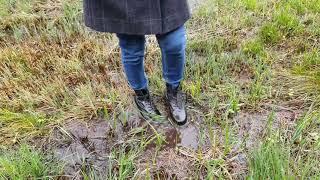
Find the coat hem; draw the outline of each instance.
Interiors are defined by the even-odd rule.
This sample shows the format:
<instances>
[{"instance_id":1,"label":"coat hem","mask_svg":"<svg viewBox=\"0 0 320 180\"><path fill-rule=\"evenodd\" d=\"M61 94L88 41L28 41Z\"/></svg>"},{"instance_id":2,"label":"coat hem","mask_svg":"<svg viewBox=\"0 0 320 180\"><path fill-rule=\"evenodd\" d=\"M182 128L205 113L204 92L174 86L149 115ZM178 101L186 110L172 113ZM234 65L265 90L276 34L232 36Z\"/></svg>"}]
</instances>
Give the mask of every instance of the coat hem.
<instances>
[{"instance_id":1,"label":"coat hem","mask_svg":"<svg viewBox=\"0 0 320 180\"><path fill-rule=\"evenodd\" d=\"M105 32L123 34L139 35L160 34L164 34L176 29L185 24L185 23L190 17L190 13L186 13L186 15L182 17L180 16L174 16L165 20L162 20L158 19L150 20L149 23L141 22L120 22L116 20L106 19L100 18L96 18L89 16L85 16L84 21L85 19L85 25L90 28L96 31L101 32Z\"/></svg>"}]
</instances>

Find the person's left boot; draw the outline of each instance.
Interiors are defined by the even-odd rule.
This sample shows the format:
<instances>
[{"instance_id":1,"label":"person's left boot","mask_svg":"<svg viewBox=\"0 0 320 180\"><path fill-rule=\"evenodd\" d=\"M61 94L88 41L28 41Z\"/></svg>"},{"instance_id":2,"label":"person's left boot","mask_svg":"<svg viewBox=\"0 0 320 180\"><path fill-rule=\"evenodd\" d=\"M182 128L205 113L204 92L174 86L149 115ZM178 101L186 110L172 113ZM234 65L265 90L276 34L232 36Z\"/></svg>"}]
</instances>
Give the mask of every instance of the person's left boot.
<instances>
[{"instance_id":1,"label":"person's left boot","mask_svg":"<svg viewBox=\"0 0 320 180\"><path fill-rule=\"evenodd\" d=\"M187 119L186 104L185 106L186 101L185 94L182 92L181 87L182 86L179 86L175 88L168 84L167 85L166 100L170 110L170 113L171 117L175 123L179 125L183 125L187 123Z\"/></svg>"},{"instance_id":2,"label":"person's left boot","mask_svg":"<svg viewBox=\"0 0 320 180\"><path fill-rule=\"evenodd\" d=\"M148 90L149 89L144 89L140 90L135 90L135 93L134 100L139 111L143 118L147 120L159 120L161 116L160 112L159 111L155 105Z\"/></svg>"}]
</instances>

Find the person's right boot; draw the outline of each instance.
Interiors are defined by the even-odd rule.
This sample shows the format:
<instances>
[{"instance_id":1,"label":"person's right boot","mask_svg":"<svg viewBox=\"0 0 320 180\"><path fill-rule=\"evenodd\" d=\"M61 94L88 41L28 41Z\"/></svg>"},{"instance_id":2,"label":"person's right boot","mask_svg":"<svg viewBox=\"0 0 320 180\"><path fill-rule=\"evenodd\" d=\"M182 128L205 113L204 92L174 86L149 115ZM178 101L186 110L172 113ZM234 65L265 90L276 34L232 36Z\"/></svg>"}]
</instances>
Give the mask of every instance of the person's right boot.
<instances>
[{"instance_id":1,"label":"person's right boot","mask_svg":"<svg viewBox=\"0 0 320 180\"><path fill-rule=\"evenodd\" d=\"M186 98L184 93L182 92L180 84L178 87L172 87L171 85L167 84L165 85L167 86L166 99L167 103L170 109L170 113L171 117L175 123L179 125L183 125L187 123L187 116L186 107L185 102L186 104Z\"/></svg>"},{"instance_id":2,"label":"person's right boot","mask_svg":"<svg viewBox=\"0 0 320 180\"><path fill-rule=\"evenodd\" d=\"M161 115L159 111L156 107L152 99L148 90L149 89L143 89L141 90L135 90L135 93L134 100L139 111L143 118L147 120L156 120L161 117Z\"/></svg>"}]
</instances>

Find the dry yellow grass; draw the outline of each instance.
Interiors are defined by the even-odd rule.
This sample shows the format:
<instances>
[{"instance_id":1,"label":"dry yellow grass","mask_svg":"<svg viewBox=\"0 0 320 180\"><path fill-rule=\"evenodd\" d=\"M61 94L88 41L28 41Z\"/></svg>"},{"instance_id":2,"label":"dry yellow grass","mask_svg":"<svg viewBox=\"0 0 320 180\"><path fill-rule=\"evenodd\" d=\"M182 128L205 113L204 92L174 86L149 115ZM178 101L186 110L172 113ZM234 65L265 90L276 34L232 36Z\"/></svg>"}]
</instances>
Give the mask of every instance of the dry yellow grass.
<instances>
[{"instance_id":1,"label":"dry yellow grass","mask_svg":"<svg viewBox=\"0 0 320 180\"><path fill-rule=\"evenodd\" d=\"M160 150L149 156L146 155L146 146L152 138L161 141L164 135L160 134L161 128L156 128L157 133L151 135L143 133L146 127L128 130L125 111L131 111L131 92L123 75L117 39L113 35L93 32L84 27L82 19L82 6L80 1L70 0L0 0L0 144L9 149L22 142L26 142L36 137L45 138L56 128L64 129L64 122L74 122L83 121L93 126L91 120L100 118L110 123L111 130L107 136L112 141L116 141L115 133L122 128L124 138L117 142L111 142L108 152L110 170L104 175L110 178L137 178L137 172L144 172L145 177L169 176L182 178L186 176L211 179L219 178L234 179L247 177L253 179L287 179L292 177L311 178L319 177L319 164L315 163L320 157L319 119L320 55L320 0L293 0L289 1L269 0L258 1L254 0L208 0L196 10L194 15L187 25L189 42L187 54L186 76L183 87L190 97L189 104L191 125L198 128L200 146L197 151L182 149ZM160 53L154 39L149 37L146 55L146 69L150 79L150 87L160 102L164 86L161 76ZM188 168L180 174L169 169L175 167L174 163L187 163ZM94 171L80 169L83 177L93 178ZM136 161L143 156L148 162ZM89 138L87 144L96 142ZM4 176L2 172L0 161L0 177ZM163 163L170 159L169 165ZM78 135L72 138L82 138ZM278 154L285 154L278 158Z\"/></svg>"}]
</instances>

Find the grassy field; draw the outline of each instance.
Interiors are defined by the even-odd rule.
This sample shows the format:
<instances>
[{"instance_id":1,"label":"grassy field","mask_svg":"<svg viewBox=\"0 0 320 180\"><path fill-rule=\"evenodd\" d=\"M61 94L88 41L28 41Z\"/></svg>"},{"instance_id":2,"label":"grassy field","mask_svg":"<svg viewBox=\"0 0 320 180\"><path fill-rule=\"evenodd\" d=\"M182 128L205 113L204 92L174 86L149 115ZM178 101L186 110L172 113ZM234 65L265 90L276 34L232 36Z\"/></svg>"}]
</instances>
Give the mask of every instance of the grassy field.
<instances>
[{"instance_id":1,"label":"grassy field","mask_svg":"<svg viewBox=\"0 0 320 180\"><path fill-rule=\"evenodd\" d=\"M188 107L190 115L190 123L187 128L176 127L167 122L160 126L147 122L139 121L132 105L131 92L124 77L120 59L120 52L115 35L96 33L83 26L81 1L69 0L0 0L0 179L54 179L60 177L90 179L247 179L320 179L320 11L320 0L206 0L194 11L192 19L187 23L188 37L187 60L185 78L183 89L188 93ZM151 89L159 106L163 101L164 84L161 77L160 52L154 37L148 37L148 46L146 56L146 71L149 76ZM194 140L195 147L175 142L184 140L170 137L178 134ZM194 137L188 137L190 128L197 133ZM71 148L72 153L62 154Z\"/></svg>"}]
</instances>

